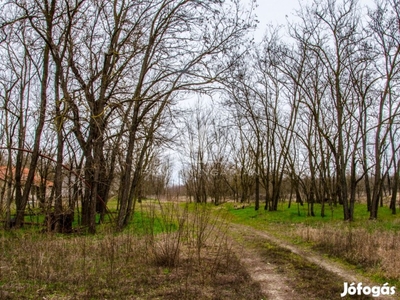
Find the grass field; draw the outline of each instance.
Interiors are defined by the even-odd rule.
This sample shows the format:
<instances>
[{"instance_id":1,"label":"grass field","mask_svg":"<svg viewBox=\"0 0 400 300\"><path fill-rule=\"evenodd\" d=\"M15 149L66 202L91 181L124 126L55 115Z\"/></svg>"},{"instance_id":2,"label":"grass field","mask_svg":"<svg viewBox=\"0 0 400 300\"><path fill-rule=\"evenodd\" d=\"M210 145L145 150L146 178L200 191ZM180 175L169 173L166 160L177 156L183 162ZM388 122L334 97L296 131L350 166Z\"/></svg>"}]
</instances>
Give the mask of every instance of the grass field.
<instances>
[{"instance_id":1,"label":"grass field","mask_svg":"<svg viewBox=\"0 0 400 300\"><path fill-rule=\"evenodd\" d=\"M162 216L158 210L159 206L159 201L152 199L143 200L143 204L139 203L136 205L136 209L130 223L127 227L126 230L133 234L142 235L152 232L156 234L172 230L176 230L176 225L174 222L167 224L168 220L166 215ZM28 209L24 218L25 224L23 230L30 228L29 230L38 231L45 230L45 219L46 217L42 210L38 208ZM117 213L117 199L113 198L108 201L107 205L108 211L105 215L102 224L99 225L100 213L96 215L96 222L99 224L96 228L98 233L102 233L104 230L108 232L116 223ZM85 228L80 228L79 221L79 212L75 212L72 227L77 230L85 233ZM12 212L12 215L15 214L15 207Z\"/></svg>"},{"instance_id":2,"label":"grass field","mask_svg":"<svg viewBox=\"0 0 400 300\"><path fill-rule=\"evenodd\" d=\"M321 209L321 204L314 204L315 217L308 216L307 204L300 206L294 203L289 209L287 203L280 203L277 211L266 211L262 208L257 211L254 210L254 206L247 206L243 209L239 208L235 208L235 204L230 203L225 204L227 209L233 217L234 222L250 225L256 227L260 227L269 226L277 224L303 224L315 227L325 224L334 224L343 223L343 208L339 205L331 207L326 206L325 211L325 217L321 217L319 213ZM354 214L355 218L353 222L345 222L354 227L360 227L367 228L371 230L387 230L400 231L400 215L392 215L391 210L386 207L379 208L378 219L373 221L369 220L369 213L365 204L355 204Z\"/></svg>"},{"instance_id":3,"label":"grass field","mask_svg":"<svg viewBox=\"0 0 400 300\"><path fill-rule=\"evenodd\" d=\"M226 240L223 229L227 224L210 213L210 207L193 211L193 217L175 203L165 203L161 206L154 201L148 201L138 206L132 222L123 232L114 232L112 223L99 225L97 235L88 235L83 231L67 235L44 233L36 226L26 226L21 230L0 231L0 299L175 299L261 299L263 296L258 285L252 281L246 271L233 254Z\"/></svg>"},{"instance_id":4,"label":"grass field","mask_svg":"<svg viewBox=\"0 0 400 300\"><path fill-rule=\"evenodd\" d=\"M309 216L307 206L300 206L296 204L289 208L286 203L280 203L278 211L269 212L262 209L255 211L253 206L248 206L244 208L236 208L234 204L228 203L224 205L231 216L233 222L250 226L260 230L264 230L297 244L312 248L336 258L366 274L375 280L383 283L388 282L400 288L400 254L398 250L400 245L400 215L392 215L390 210L386 207L379 208L379 220L370 220L366 205L362 204L355 204L355 219L352 223L343 221L343 211L341 206L327 208L325 218L318 215L321 206L316 203L314 208L316 213L315 217Z\"/></svg>"},{"instance_id":5,"label":"grass field","mask_svg":"<svg viewBox=\"0 0 400 300\"><path fill-rule=\"evenodd\" d=\"M308 207L295 204L289 209L286 203L280 203L277 211L254 210L253 206L240 207L230 202L217 206L212 204L202 205L179 203L162 203L149 199L137 204L131 224L121 233L113 232L113 224L107 215L105 224L98 225L98 232L95 236L87 235L82 231L69 235L47 234L41 233L43 227L27 226L20 230L7 232L0 231L0 299L87 299L134 298L149 299L175 299L179 297L185 299L240 299L261 298L259 287L250 280L246 272L231 252L225 239L226 227L232 222L267 231L299 246L310 247L324 254L329 255L381 283L389 282L400 289L400 253L397 248L400 243L400 215L393 215L387 207L380 208L378 220L371 221L365 205L355 204L355 222L343 222L342 206L326 207L326 217L319 216L320 206L315 204L315 217L308 216ZM26 217L28 222L43 222L43 216L35 214ZM116 202L109 201L110 216L116 217ZM286 262L283 255L278 264Z\"/></svg>"}]
</instances>

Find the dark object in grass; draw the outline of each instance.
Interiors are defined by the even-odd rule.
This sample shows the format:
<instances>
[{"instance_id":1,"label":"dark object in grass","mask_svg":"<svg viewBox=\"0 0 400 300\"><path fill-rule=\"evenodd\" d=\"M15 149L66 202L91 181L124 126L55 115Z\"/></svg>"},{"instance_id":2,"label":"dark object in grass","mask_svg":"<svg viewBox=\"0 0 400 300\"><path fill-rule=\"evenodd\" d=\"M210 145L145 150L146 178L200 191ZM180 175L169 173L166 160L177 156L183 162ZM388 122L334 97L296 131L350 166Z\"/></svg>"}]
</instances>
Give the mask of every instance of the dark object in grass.
<instances>
[{"instance_id":1,"label":"dark object in grass","mask_svg":"<svg viewBox=\"0 0 400 300\"><path fill-rule=\"evenodd\" d=\"M8 223L9 227L7 228L12 228L16 226L16 218L15 217L11 217L9 221L9 225Z\"/></svg>"},{"instance_id":2,"label":"dark object in grass","mask_svg":"<svg viewBox=\"0 0 400 300\"><path fill-rule=\"evenodd\" d=\"M46 217L44 221L46 227L49 232L53 232L56 231L56 225L58 221L59 223L59 228L58 232L61 233L72 233L72 224L74 219L74 215L73 212L65 212L57 216L54 212L50 212Z\"/></svg>"}]
</instances>

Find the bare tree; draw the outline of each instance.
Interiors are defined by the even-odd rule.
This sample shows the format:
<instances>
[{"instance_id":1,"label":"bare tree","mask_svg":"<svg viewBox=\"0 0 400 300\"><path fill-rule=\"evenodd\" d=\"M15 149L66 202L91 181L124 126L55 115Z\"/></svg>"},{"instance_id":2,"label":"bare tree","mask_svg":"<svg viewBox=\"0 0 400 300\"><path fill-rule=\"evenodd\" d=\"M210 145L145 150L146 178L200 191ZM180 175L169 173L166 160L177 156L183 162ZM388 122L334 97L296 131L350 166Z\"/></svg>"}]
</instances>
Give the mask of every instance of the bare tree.
<instances>
[{"instance_id":1,"label":"bare tree","mask_svg":"<svg viewBox=\"0 0 400 300\"><path fill-rule=\"evenodd\" d=\"M352 128L349 121L349 114L346 110L347 103L352 103L353 88L349 83L349 74L347 70L351 63L351 59L357 44L362 38L359 34L359 19L356 13L356 3L352 1L345 1L341 4L334 1L329 1L322 5L316 3L312 6L303 8L300 14L302 21L301 27L294 31L296 36L303 44L313 57L322 64L324 77L329 85L322 99L327 105L323 113L332 115L332 125L336 128L334 133L330 128L321 126L322 119L316 121L317 128L324 137L334 157L337 177L336 184L336 194L339 198L339 201L343 206L345 220L351 220L353 216L352 206L349 205L348 193L347 172L350 144L347 140L352 134L348 131ZM313 102L313 97L308 99Z\"/></svg>"},{"instance_id":2,"label":"bare tree","mask_svg":"<svg viewBox=\"0 0 400 300\"><path fill-rule=\"evenodd\" d=\"M142 157L137 161L135 170L132 175L133 166L132 155L135 149L136 139L141 123L150 113L154 116L151 127L157 125L157 116L161 115L171 104L177 92L203 90L219 77L225 70L231 66L231 62L223 56L238 47L237 42L249 27L248 20L242 19L239 13L239 2L233 1L231 5L206 1L159 1L149 12L146 46L132 98L130 114L126 121L129 125L128 143L121 186L130 187L122 190L118 198L121 204L118 220L118 227L122 228L126 225L130 218L135 199L135 192L143 162ZM149 144L152 136L148 136Z\"/></svg>"},{"instance_id":3,"label":"bare tree","mask_svg":"<svg viewBox=\"0 0 400 300\"><path fill-rule=\"evenodd\" d=\"M370 218L376 220L378 213L378 206L382 196L383 178L383 166L382 157L387 148L388 135L393 134L392 127L395 119L397 119L399 109L397 92L398 86L398 80L400 72L399 63L400 54L399 31L400 10L398 1L389 1L387 2L377 3L376 9L370 11L369 14L371 21L369 24L375 40L376 51L381 53L380 57L377 61L381 63L375 67L379 80L376 96L378 100L377 107L377 121L374 140L374 153L375 163L374 168L373 191L371 203ZM398 150L395 145L389 150L394 151L392 158ZM394 142L391 138L389 141Z\"/></svg>"}]
</instances>

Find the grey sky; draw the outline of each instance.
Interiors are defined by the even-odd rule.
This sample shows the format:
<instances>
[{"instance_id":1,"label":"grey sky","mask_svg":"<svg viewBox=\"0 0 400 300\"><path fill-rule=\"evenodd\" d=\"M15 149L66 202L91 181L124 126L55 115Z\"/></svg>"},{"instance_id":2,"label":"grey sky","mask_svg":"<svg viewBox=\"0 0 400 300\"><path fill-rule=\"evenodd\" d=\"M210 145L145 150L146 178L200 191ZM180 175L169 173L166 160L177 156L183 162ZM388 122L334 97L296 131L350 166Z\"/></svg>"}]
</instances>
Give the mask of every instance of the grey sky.
<instances>
[{"instance_id":1,"label":"grey sky","mask_svg":"<svg viewBox=\"0 0 400 300\"><path fill-rule=\"evenodd\" d=\"M260 24L264 24L271 23L275 25L278 24L282 24L286 23L286 15L289 19L293 17L294 11L300 7L299 1L295 0L280 0L276 1L266 0L258 0L256 11L257 16L260 21Z\"/></svg>"},{"instance_id":2,"label":"grey sky","mask_svg":"<svg viewBox=\"0 0 400 300\"><path fill-rule=\"evenodd\" d=\"M258 28L254 35L256 42L261 41L266 29L267 24L278 25L282 25L286 24L288 18L289 22L294 19L295 10L299 9L300 3L304 3L306 0L280 0L276 1L268 0L257 0L257 5L255 12L259 21Z\"/></svg>"}]
</instances>

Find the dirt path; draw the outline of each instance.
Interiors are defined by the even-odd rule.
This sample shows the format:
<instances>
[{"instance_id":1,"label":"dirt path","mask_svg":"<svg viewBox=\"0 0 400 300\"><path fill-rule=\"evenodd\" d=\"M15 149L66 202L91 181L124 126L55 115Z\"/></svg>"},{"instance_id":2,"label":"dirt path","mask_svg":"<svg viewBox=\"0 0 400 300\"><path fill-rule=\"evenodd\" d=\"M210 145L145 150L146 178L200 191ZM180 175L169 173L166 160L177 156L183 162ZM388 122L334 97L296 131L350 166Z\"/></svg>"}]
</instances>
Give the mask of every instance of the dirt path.
<instances>
[{"instance_id":1,"label":"dirt path","mask_svg":"<svg viewBox=\"0 0 400 300\"><path fill-rule=\"evenodd\" d=\"M379 284L372 282L367 278L362 276L356 272L347 268L342 265L327 258L316 252L293 245L266 232L257 230L248 226L232 224L230 228L230 234L236 241L233 245L233 249L243 264L247 269L253 280L259 283L264 294L270 299L347 299L339 297L343 287L344 282L354 283L362 282L363 286L379 286ZM373 297L359 296L356 299L400 299L398 296Z\"/></svg>"},{"instance_id":2,"label":"dirt path","mask_svg":"<svg viewBox=\"0 0 400 300\"><path fill-rule=\"evenodd\" d=\"M278 266L270 263L265 263L262 258L256 250L246 248L243 244L235 243L233 247L241 262L244 265L252 279L260 284L262 293L268 296L268 299L284 300L289 299L288 295L293 294L294 290L291 285L288 277L277 272ZM296 297L292 297L300 300L304 298Z\"/></svg>"}]
</instances>

